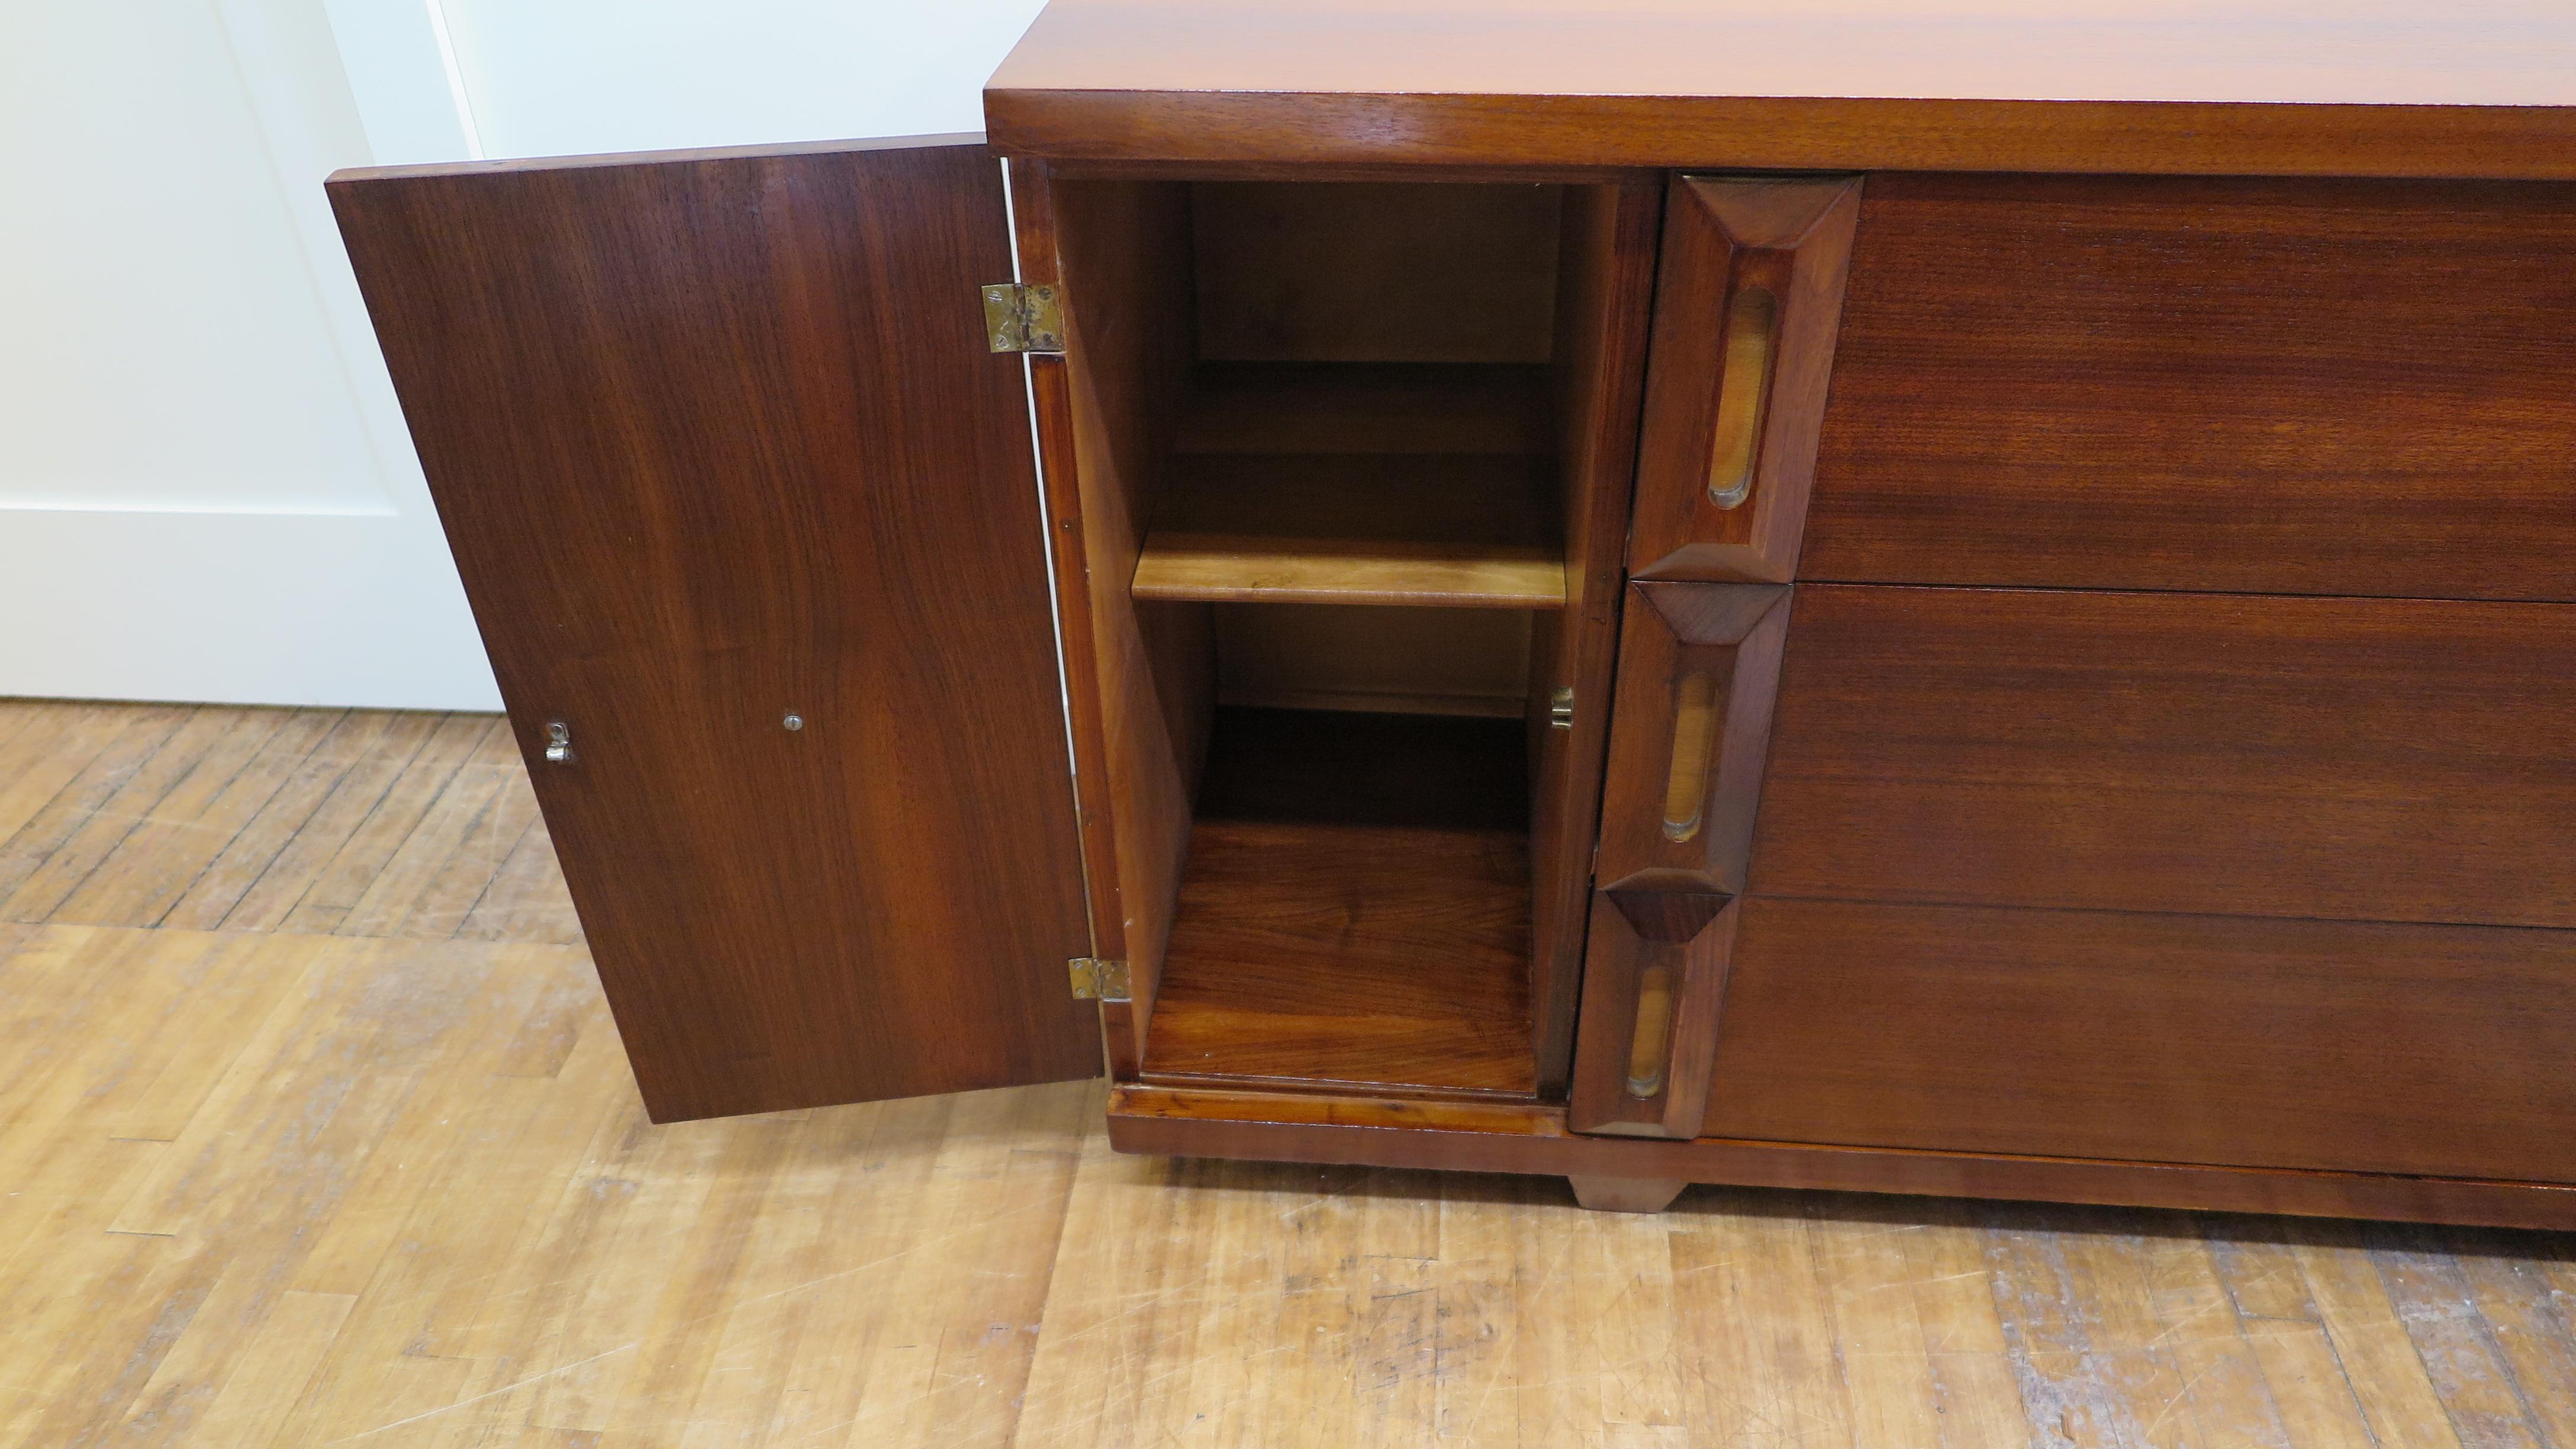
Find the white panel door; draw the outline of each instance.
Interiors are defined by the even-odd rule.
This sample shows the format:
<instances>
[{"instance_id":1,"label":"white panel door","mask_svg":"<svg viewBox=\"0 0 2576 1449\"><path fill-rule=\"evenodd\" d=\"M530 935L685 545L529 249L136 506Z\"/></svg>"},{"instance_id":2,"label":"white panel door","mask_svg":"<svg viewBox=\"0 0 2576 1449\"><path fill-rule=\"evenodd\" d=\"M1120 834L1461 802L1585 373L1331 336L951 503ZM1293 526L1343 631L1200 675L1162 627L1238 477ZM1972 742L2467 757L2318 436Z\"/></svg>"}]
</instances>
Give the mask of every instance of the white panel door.
<instances>
[{"instance_id":1,"label":"white panel door","mask_svg":"<svg viewBox=\"0 0 2576 1449\"><path fill-rule=\"evenodd\" d=\"M95 4L18 6L0 62L0 117L8 224L0 229L0 646L0 694L492 709L498 700L319 186L329 169L372 159L321 0L95 0Z\"/></svg>"}]
</instances>

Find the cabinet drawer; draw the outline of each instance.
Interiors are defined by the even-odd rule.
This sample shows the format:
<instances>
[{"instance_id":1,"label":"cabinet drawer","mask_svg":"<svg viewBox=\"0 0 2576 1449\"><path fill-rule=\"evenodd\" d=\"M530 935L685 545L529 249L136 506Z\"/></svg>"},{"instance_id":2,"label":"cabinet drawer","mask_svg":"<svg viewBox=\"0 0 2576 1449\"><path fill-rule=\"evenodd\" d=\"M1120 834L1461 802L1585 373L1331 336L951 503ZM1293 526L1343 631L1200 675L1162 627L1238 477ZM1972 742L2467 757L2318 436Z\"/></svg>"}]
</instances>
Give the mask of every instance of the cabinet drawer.
<instances>
[{"instance_id":1,"label":"cabinet drawer","mask_svg":"<svg viewBox=\"0 0 2576 1449\"><path fill-rule=\"evenodd\" d=\"M1798 586L1748 878L1755 895L2576 927L2576 606L2477 602Z\"/></svg>"},{"instance_id":2,"label":"cabinet drawer","mask_svg":"<svg viewBox=\"0 0 2576 1449\"><path fill-rule=\"evenodd\" d=\"M2576 1181L2576 1079L2564 1067L2576 1039L2576 932L1784 901L1744 900L1721 1016L1706 1132L1727 1137L2049 1156Z\"/></svg>"},{"instance_id":3,"label":"cabinet drawer","mask_svg":"<svg viewBox=\"0 0 2576 1449\"><path fill-rule=\"evenodd\" d=\"M2545 184L1896 175L1871 177L1861 205L1799 572L1804 579L2557 600L2576 592L2576 188Z\"/></svg>"}]
</instances>

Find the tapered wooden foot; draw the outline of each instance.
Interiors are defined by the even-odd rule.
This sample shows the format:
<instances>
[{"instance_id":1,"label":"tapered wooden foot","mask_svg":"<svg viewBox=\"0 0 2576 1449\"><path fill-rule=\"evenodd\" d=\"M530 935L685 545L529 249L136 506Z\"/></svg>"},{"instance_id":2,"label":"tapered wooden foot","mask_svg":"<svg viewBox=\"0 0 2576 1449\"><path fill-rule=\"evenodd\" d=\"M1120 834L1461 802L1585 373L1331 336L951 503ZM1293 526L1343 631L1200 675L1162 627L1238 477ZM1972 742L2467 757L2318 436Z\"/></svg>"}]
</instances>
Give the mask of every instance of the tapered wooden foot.
<instances>
[{"instance_id":1,"label":"tapered wooden foot","mask_svg":"<svg viewBox=\"0 0 2576 1449\"><path fill-rule=\"evenodd\" d=\"M1601 1176L1569 1176L1568 1181L1579 1204L1588 1210L1642 1213L1656 1213L1665 1210L1688 1185L1688 1181Z\"/></svg>"}]
</instances>

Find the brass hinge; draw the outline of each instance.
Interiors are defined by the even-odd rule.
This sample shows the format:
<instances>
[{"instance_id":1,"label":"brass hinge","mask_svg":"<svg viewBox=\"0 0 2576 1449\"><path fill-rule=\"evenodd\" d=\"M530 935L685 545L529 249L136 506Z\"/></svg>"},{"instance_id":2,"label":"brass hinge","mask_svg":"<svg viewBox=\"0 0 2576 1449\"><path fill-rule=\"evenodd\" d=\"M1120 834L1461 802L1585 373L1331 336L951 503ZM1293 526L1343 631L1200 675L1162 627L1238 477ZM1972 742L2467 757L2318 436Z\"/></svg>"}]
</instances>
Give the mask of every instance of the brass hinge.
<instances>
[{"instance_id":1,"label":"brass hinge","mask_svg":"<svg viewBox=\"0 0 2576 1449\"><path fill-rule=\"evenodd\" d=\"M1062 315L1056 288L1050 285L993 284L981 287L990 352L999 353L1061 354L1064 350Z\"/></svg>"},{"instance_id":2,"label":"brass hinge","mask_svg":"<svg viewBox=\"0 0 2576 1449\"><path fill-rule=\"evenodd\" d=\"M1072 958L1068 963L1073 997L1079 1000L1096 1000L1106 1002L1125 1002L1130 1000L1129 967L1125 960L1086 958Z\"/></svg>"}]
</instances>

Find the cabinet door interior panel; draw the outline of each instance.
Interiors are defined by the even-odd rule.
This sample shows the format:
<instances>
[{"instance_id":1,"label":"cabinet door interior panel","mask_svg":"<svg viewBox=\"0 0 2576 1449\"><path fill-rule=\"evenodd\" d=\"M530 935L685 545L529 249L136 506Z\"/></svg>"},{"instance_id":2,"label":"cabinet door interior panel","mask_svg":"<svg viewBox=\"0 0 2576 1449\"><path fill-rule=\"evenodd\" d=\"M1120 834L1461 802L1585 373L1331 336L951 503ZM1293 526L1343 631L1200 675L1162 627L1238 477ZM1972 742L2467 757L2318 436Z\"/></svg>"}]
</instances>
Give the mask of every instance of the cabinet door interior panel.
<instances>
[{"instance_id":1,"label":"cabinet door interior panel","mask_svg":"<svg viewBox=\"0 0 2576 1449\"><path fill-rule=\"evenodd\" d=\"M2576 187L2537 184L1889 174L1872 178L1863 202L1809 516L1803 578L1828 580L2560 600L2576 593L2576 208Z\"/></svg>"},{"instance_id":2,"label":"cabinet door interior panel","mask_svg":"<svg viewBox=\"0 0 2576 1449\"><path fill-rule=\"evenodd\" d=\"M1754 894L2509 925L2576 927L2576 608L2539 604L1799 585L1749 876Z\"/></svg>"},{"instance_id":3,"label":"cabinet door interior panel","mask_svg":"<svg viewBox=\"0 0 2576 1449\"><path fill-rule=\"evenodd\" d=\"M1722 1015L1706 1133L1722 1137L2070 1157L2560 1181L2576 1180L2576 1077L2565 1069L2576 1034L2576 933L2540 930L1769 900L1746 900Z\"/></svg>"},{"instance_id":4,"label":"cabinet door interior panel","mask_svg":"<svg viewBox=\"0 0 2576 1449\"><path fill-rule=\"evenodd\" d=\"M331 196L645 1102L663 1120L1074 1077L1098 1071L1097 1012L1068 996L1065 961L1089 949L1021 365L985 351L978 286L1012 274L999 173L980 145L492 164L342 175ZM549 725L560 723L570 759L548 759Z\"/></svg>"}]
</instances>

